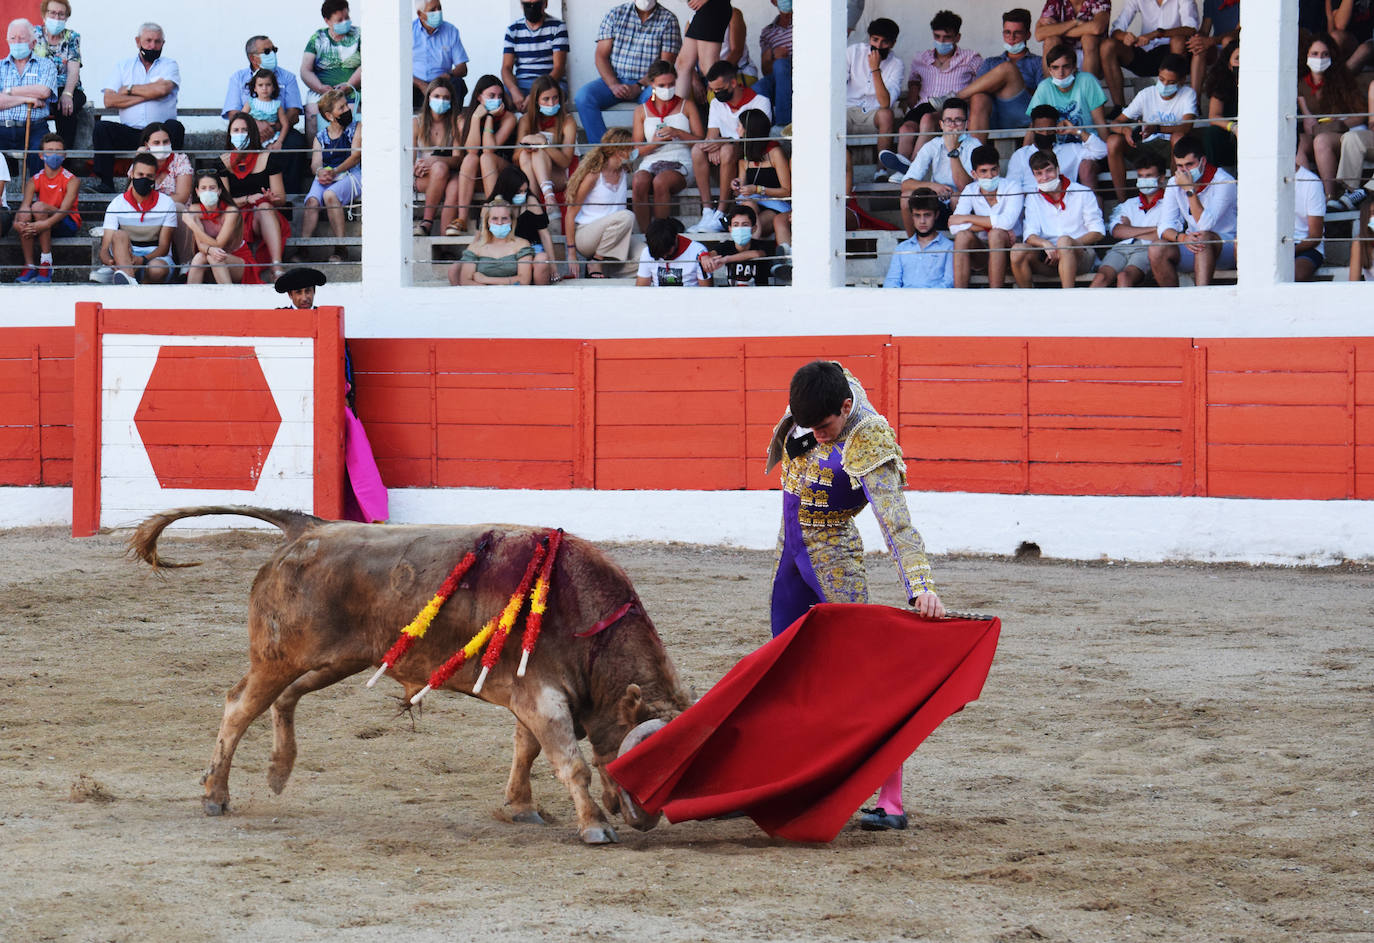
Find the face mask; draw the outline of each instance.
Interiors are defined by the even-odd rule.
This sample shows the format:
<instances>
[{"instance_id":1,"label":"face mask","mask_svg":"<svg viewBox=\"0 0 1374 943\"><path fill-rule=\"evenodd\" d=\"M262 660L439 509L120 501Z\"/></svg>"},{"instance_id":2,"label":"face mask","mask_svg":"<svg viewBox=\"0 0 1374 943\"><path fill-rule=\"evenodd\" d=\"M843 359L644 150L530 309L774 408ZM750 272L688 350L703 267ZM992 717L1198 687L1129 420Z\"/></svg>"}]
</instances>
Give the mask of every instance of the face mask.
<instances>
[{"instance_id":1,"label":"face mask","mask_svg":"<svg viewBox=\"0 0 1374 943\"><path fill-rule=\"evenodd\" d=\"M1191 179L1194 183L1198 182L1202 177L1204 170L1204 165L1200 163L1188 171Z\"/></svg>"},{"instance_id":2,"label":"face mask","mask_svg":"<svg viewBox=\"0 0 1374 943\"><path fill-rule=\"evenodd\" d=\"M492 235L498 239L504 239L509 236L512 230L512 225L508 223L490 224L489 229Z\"/></svg>"},{"instance_id":3,"label":"face mask","mask_svg":"<svg viewBox=\"0 0 1374 943\"><path fill-rule=\"evenodd\" d=\"M512 203L517 206L522 206L528 201L528 194L524 193L519 193L512 197Z\"/></svg>"},{"instance_id":4,"label":"face mask","mask_svg":"<svg viewBox=\"0 0 1374 943\"><path fill-rule=\"evenodd\" d=\"M547 117L557 115L561 109L561 103L556 103L552 105L540 105L539 110L541 114Z\"/></svg>"},{"instance_id":5,"label":"face mask","mask_svg":"<svg viewBox=\"0 0 1374 943\"><path fill-rule=\"evenodd\" d=\"M237 150L241 150L248 144L249 136L247 132L234 132L229 135L231 145Z\"/></svg>"},{"instance_id":6,"label":"face mask","mask_svg":"<svg viewBox=\"0 0 1374 943\"><path fill-rule=\"evenodd\" d=\"M431 29L436 29L443 23L443 15L442 10L425 12L426 25Z\"/></svg>"},{"instance_id":7,"label":"face mask","mask_svg":"<svg viewBox=\"0 0 1374 943\"><path fill-rule=\"evenodd\" d=\"M353 113L349 108L334 118L334 120L341 128L346 128L353 123Z\"/></svg>"},{"instance_id":8,"label":"face mask","mask_svg":"<svg viewBox=\"0 0 1374 943\"><path fill-rule=\"evenodd\" d=\"M782 13L791 13L793 8L793 0L777 0L777 8Z\"/></svg>"},{"instance_id":9,"label":"face mask","mask_svg":"<svg viewBox=\"0 0 1374 943\"><path fill-rule=\"evenodd\" d=\"M1057 135L1050 133L1035 133L1033 136L1034 146L1040 150L1052 150L1057 140Z\"/></svg>"},{"instance_id":10,"label":"face mask","mask_svg":"<svg viewBox=\"0 0 1374 943\"><path fill-rule=\"evenodd\" d=\"M500 110L503 106L503 102L501 98L485 98L481 100L484 108L489 114Z\"/></svg>"},{"instance_id":11,"label":"face mask","mask_svg":"<svg viewBox=\"0 0 1374 943\"><path fill-rule=\"evenodd\" d=\"M56 153L45 153L43 156L43 161L46 167L50 169L55 170L61 167L64 159L64 155Z\"/></svg>"},{"instance_id":12,"label":"face mask","mask_svg":"<svg viewBox=\"0 0 1374 943\"><path fill-rule=\"evenodd\" d=\"M1064 78L1052 77L1052 81L1055 86L1061 90L1066 90L1073 86L1076 78L1076 74L1072 74Z\"/></svg>"},{"instance_id":13,"label":"face mask","mask_svg":"<svg viewBox=\"0 0 1374 943\"><path fill-rule=\"evenodd\" d=\"M1175 84L1166 84L1161 80L1157 80L1157 87L1162 97L1170 97L1178 93L1181 85Z\"/></svg>"},{"instance_id":14,"label":"face mask","mask_svg":"<svg viewBox=\"0 0 1374 943\"><path fill-rule=\"evenodd\" d=\"M885 60L890 54L892 48L882 48L870 45L870 50L873 52L877 52L880 60Z\"/></svg>"},{"instance_id":15,"label":"face mask","mask_svg":"<svg viewBox=\"0 0 1374 943\"><path fill-rule=\"evenodd\" d=\"M172 153L172 147L169 145L159 145L157 146L150 146L149 150L152 155L160 161L166 160Z\"/></svg>"},{"instance_id":16,"label":"face mask","mask_svg":"<svg viewBox=\"0 0 1374 943\"><path fill-rule=\"evenodd\" d=\"M1137 177L1137 189L1144 195L1148 195L1153 193L1159 188L1160 180L1153 177L1151 178Z\"/></svg>"},{"instance_id":17,"label":"face mask","mask_svg":"<svg viewBox=\"0 0 1374 943\"><path fill-rule=\"evenodd\" d=\"M31 44L22 42L10 42L9 47L11 56L17 60L27 59L31 53Z\"/></svg>"},{"instance_id":18,"label":"face mask","mask_svg":"<svg viewBox=\"0 0 1374 943\"><path fill-rule=\"evenodd\" d=\"M653 10L657 4L657 0L634 0L636 8L641 12L647 13Z\"/></svg>"},{"instance_id":19,"label":"face mask","mask_svg":"<svg viewBox=\"0 0 1374 943\"><path fill-rule=\"evenodd\" d=\"M210 190L212 191L203 191L198 194L201 203L205 208L213 209L219 204L220 196L218 191Z\"/></svg>"},{"instance_id":20,"label":"face mask","mask_svg":"<svg viewBox=\"0 0 1374 943\"><path fill-rule=\"evenodd\" d=\"M522 4L522 8L527 21L534 23L542 21L544 15L542 2L528 2Z\"/></svg>"},{"instance_id":21,"label":"face mask","mask_svg":"<svg viewBox=\"0 0 1374 943\"><path fill-rule=\"evenodd\" d=\"M948 55L954 51L955 47L955 43L939 42L934 43L934 48L937 53L938 54L943 56Z\"/></svg>"},{"instance_id":22,"label":"face mask","mask_svg":"<svg viewBox=\"0 0 1374 943\"><path fill-rule=\"evenodd\" d=\"M977 178L977 184L982 192L989 193L996 191L1000 185L1001 181L1001 177L998 176L990 178Z\"/></svg>"},{"instance_id":23,"label":"face mask","mask_svg":"<svg viewBox=\"0 0 1374 943\"><path fill-rule=\"evenodd\" d=\"M737 246L745 246L752 240L752 227L733 227L730 231L731 238Z\"/></svg>"},{"instance_id":24,"label":"face mask","mask_svg":"<svg viewBox=\"0 0 1374 943\"><path fill-rule=\"evenodd\" d=\"M49 35L59 35L66 27L66 21L58 20L47 18L44 22L45 29Z\"/></svg>"},{"instance_id":25,"label":"face mask","mask_svg":"<svg viewBox=\"0 0 1374 943\"><path fill-rule=\"evenodd\" d=\"M1014 44L1009 44L1004 42L1003 45L1005 52L1010 55L1019 55L1026 51L1026 42L1021 42Z\"/></svg>"},{"instance_id":26,"label":"face mask","mask_svg":"<svg viewBox=\"0 0 1374 943\"><path fill-rule=\"evenodd\" d=\"M1331 66L1331 58L1310 56L1305 60L1310 71L1319 74L1324 72Z\"/></svg>"},{"instance_id":27,"label":"face mask","mask_svg":"<svg viewBox=\"0 0 1374 943\"><path fill-rule=\"evenodd\" d=\"M131 186L136 195L140 197L146 197L154 190L154 179L150 177L142 177L131 180Z\"/></svg>"},{"instance_id":28,"label":"face mask","mask_svg":"<svg viewBox=\"0 0 1374 943\"><path fill-rule=\"evenodd\" d=\"M156 61L161 56L161 49L156 48L152 49L140 49L140 54L144 61L150 64Z\"/></svg>"},{"instance_id":29,"label":"face mask","mask_svg":"<svg viewBox=\"0 0 1374 943\"><path fill-rule=\"evenodd\" d=\"M959 132L957 139L957 143L961 144L968 140L970 136L967 132Z\"/></svg>"},{"instance_id":30,"label":"face mask","mask_svg":"<svg viewBox=\"0 0 1374 943\"><path fill-rule=\"evenodd\" d=\"M653 86L652 93L655 99L666 102L672 99L675 94L675 89L671 86Z\"/></svg>"},{"instance_id":31,"label":"face mask","mask_svg":"<svg viewBox=\"0 0 1374 943\"><path fill-rule=\"evenodd\" d=\"M1048 181L1037 181L1037 187L1041 193L1048 193L1059 189L1060 185L1059 177L1056 177Z\"/></svg>"},{"instance_id":32,"label":"face mask","mask_svg":"<svg viewBox=\"0 0 1374 943\"><path fill-rule=\"evenodd\" d=\"M334 25L333 30L335 34L341 36L350 31L352 25L350 19L345 19Z\"/></svg>"},{"instance_id":33,"label":"face mask","mask_svg":"<svg viewBox=\"0 0 1374 943\"><path fill-rule=\"evenodd\" d=\"M429 99L431 110L436 114L441 115L450 111L451 107L451 100L436 96Z\"/></svg>"},{"instance_id":34,"label":"face mask","mask_svg":"<svg viewBox=\"0 0 1374 943\"><path fill-rule=\"evenodd\" d=\"M923 230L918 227L914 229L918 237L925 238L931 236L935 231L933 225L931 227Z\"/></svg>"},{"instance_id":35,"label":"face mask","mask_svg":"<svg viewBox=\"0 0 1374 943\"><path fill-rule=\"evenodd\" d=\"M274 51L260 55L260 68L274 72L277 67L277 55Z\"/></svg>"},{"instance_id":36,"label":"face mask","mask_svg":"<svg viewBox=\"0 0 1374 943\"><path fill-rule=\"evenodd\" d=\"M733 86L713 93L716 99L724 103L729 103L734 98L736 90Z\"/></svg>"},{"instance_id":37,"label":"face mask","mask_svg":"<svg viewBox=\"0 0 1374 943\"><path fill-rule=\"evenodd\" d=\"M632 162L638 159L639 155L639 151L638 148L632 148L627 158L627 162Z\"/></svg>"}]
</instances>

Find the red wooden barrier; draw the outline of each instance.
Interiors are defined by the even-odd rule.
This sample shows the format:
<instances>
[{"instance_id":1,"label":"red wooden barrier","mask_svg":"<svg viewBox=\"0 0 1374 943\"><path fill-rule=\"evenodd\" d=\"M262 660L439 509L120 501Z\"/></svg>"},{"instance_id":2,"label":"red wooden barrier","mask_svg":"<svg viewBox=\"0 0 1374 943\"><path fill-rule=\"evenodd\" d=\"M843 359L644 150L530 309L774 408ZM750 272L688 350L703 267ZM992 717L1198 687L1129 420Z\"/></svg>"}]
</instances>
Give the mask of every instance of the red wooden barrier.
<instances>
[{"instance_id":1,"label":"red wooden barrier","mask_svg":"<svg viewBox=\"0 0 1374 943\"><path fill-rule=\"evenodd\" d=\"M73 331L69 328L0 328L0 485L70 485L72 477L73 436Z\"/></svg>"}]
</instances>

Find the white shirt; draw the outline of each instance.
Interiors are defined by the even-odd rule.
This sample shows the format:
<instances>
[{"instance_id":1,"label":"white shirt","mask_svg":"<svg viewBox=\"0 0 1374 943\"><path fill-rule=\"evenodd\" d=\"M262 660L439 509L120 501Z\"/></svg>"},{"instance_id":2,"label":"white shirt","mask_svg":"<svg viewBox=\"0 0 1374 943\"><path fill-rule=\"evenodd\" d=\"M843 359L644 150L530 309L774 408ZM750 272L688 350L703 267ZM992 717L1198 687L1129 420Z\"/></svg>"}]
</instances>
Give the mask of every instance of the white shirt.
<instances>
[{"instance_id":1,"label":"white shirt","mask_svg":"<svg viewBox=\"0 0 1374 943\"><path fill-rule=\"evenodd\" d=\"M1295 222L1294 239L1295 243L1302 242L1310 236L1308 217L1316 217L1324 219L1326 212L1326 202L1324 186L1319 176L1307 168L1298 168L1295 175ZM1324 239L1315 249L1324 255Z\"/></svg>"},{"instance_id":2,"label":"white shirt","mask_svg":"<svg viewBox=\"0 0 1374 943\"><path fill-rule=\"evenodd\" d=\"M1085 160L1099 160L1107 156L1107 145L1098 135L1090 133L1086 142L1074 141L1056 144L1053 149L1058 160L1061 173L1071 180L1077 180L1079 165ZM1037 192L1036 182L1029 166L1029 159L1037 151L1033 144L1018 148L1008 161L1006 178L1015 183L1022 194L1029 195Z\"/></svg>"},{"instance_id":3,"label":"white shirt","mask_svg":"<svg viewBox=\"0 0 1374 943\"><path fill-rule=\"evenodd\" d=\"M8 208L6 186L11 179L6 160L0 159L0 207Z\"/></svg>"},{"instance_id":4,"label":"white shirt","mask_svg":"<svg viewBox=\"0 0 1374 943\"><path fill-rule=\"evenodd\" d=\"M904 176L903 181L933 182L953 187L955 182L952 172L951 159L948 154L943 136L937 136L921 147L914 156L912 162ZM958 146L959 158L966 172L972 177L972 153L981 143L969 134Z\"/></svg>"},{"instance_id":5,"label":"white shirt","mask_svg":"<svg viewBox=\"0 0 1374 943\"><path fill-rule=\"evenodd\" d=\"M1156 229L1166 213L1167 192L1147 208L1143 197L1138 194L1117 205L1107 225L1107 233L1110 235L1118 225L1124 224L1132 227ZM1117 245L1143 244L1151 241L1148 237L1140 237L1136 236L1118 240Z\"/></svg>"},{"instance_id":6,"label":"white shirt","mask_svg":"<svg viewBox=\"0 0 1374 943\"><path fill-rule=\"evenodd\" d=\"M740 138L739 118L742 113L749 110L759 110L772 119L772 104L766 96L754 94L747 102L735 109L718 99L712 99L708 113L708 129L715 128L724 138L735 139ZM744 93L745 87L741 82L737 96ZM657 157L657 152L652 156Z\"/></svg>"},{"instance_id":7,"label":"white shirt","mask_svg":"<svg viewBox=\"0 0 1374 943\"><path fill-rule=\"evenodd\" d=\"M1163 97L1156 82L1138 92L1132 100L1122 111L1121 116L1152 125L1170 126L1183 123L1185 116L1197 117L1198 105L1196 94L1191 87L1183 86L1169 100ZM1167 136L1161 133L1156 133L1144 139L1151 140Z\"/></svg>"},{"instance_id":8,"label":"white shirt","mask_svg":"<svg viewBox=\"0 0 1374 943\"><path fill-rule=\"evenodd\" d=\"M989 217L994 228L1010 231L1019 239L1022 232L1022 219L1024 200L1016 183L1004 178L999 185L996 204L991 204L975 179L964 188L960 194L952 215L971 215ZM972 223L952 224L949 228L951 234L971 229Z\"/></svg>"},{"instance_id":9,"label":"white shirt","mask_svg":"<svg viewBox=\"0 0 1374 943\"><path fill-rule=\"evenodd\" d=\"M866 41L849 46L846 53L848 68L848 76L846 86L846 107L860 107L867 112L877 110L879 106L869 64L870 44ZM890 54L879 64L880 76L888 92L891 106L895 107L902 91L905 69L902 60L894 55Z\"/></svg>"},{"instance_id":10,"label":"white shirt","mask_svg":"<svg viewBox=\"0 0 1374 943\"><path fill-rule=\"evenodd\" d=\"M642 250L636 277L649 279L652 286L662 285L661 277L671 273L680 279L682 287L692 287L701 285L699 257L710 251L700 243L679 235L679 248L684 240L688 243L686 248L673 258L665 260L656 259L651 255L647 246Z\"/></svg>"},{"instance_id":11,"label":"white shirt","mask_svg":"<svg viewBox=\"0 0 1374 943\"><path fill-rule=\"evenodd\" d=\"M1182 27L1198 28L1199 22L1196 0L1164 0L1163 4L1154 0L1125 0L1117 19L1112 25L1112 30L1128 31L1134 17L1139 14L1141 24L1138 30L1132 31L1138 36L1161 29L1172 29ZM1150 50L1169 42L1168 37L1160 37L1136 48Z\"/></svg>"},{"instance_id":12,"label":"white shirt","mask_svg":"<svg viewBox=\"0 0 1374 943\"><path fill-rule=\"evenodd\" d=\"M175 228L178 223L176 204L165 193L154 191L158 197L152 208L142 213L128 202L124 193L114 196L108 205L102 225L106 231L126 228L136 245L157 244L160 228Z\"/></svg>"},{"instance_id":13,"label":"white shirt","mask_svg":"<svg viewBox=\"0 0 1374 943\"><path fill-rule=\"evenodd\" d=\"M170 80L175 87L165 96L122 109L119 113L119 121L128 126L140 129L153 122L163 122L175 119L177 115L177 101L180 82L179 68L176 61L164 55L152 63L151 67L145 69L141 57L137 56L118 62L102 90L115 91L129 85L141 85L164 79Z\"/></svg>"},{"instance_id":14,"label":"white shirt","mask_svg":"<svg viewBox=\"0 0 1374 943\"><path fill-rule=\"evenodd\" d=\"M1217 167L1213 180L1197 195L1204 210L1199 220L1193 220L1189 207L1190 201L1183 189L1171 180L1165 199L1168 207L1158 229L1160 237L1170 228L1179 233L1211 231L1227 240L1234 240L1237 227L1237 188L1234 177Z\"/></svg>"},{"instance_id":15,"label":"white shirt","mask_svg":"<svg viewBox=\"0 0 1374 943\"><path fill-rule=\"evenodd\" d=\"M1105 227L1100 207L1094 193L1080 183L1072 182L1060 194L1060 203L1053 202L1045 194L1038 192L1025 198L1024 236L1036 235L1052 241L1062 235L1080 239L1090 231L1105 235Z\"/></svg>"}]
</instances>

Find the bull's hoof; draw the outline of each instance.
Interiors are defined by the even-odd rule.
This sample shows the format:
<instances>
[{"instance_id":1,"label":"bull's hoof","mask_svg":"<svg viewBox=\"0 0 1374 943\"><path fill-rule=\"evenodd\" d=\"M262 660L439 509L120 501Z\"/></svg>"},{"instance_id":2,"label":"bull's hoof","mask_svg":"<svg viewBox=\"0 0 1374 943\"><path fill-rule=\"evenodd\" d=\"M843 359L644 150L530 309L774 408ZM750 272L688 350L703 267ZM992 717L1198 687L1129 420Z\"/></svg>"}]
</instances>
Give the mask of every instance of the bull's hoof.
<instances>
[{"instance_id":1,"label":"bull's hoof","mask_svg":"<svg viewBox=\"0 0 1374 943\"><path fill-rule=\"evenodd\" d=\"M207 798L203 799L203 812L208 816L215 817L220 816L228 811L229 805L227 800L220 802Z\"/></svg>"},{"instance_id":2,"label":"bull's hoof","mask_svg":"<svg viewBox=\"0 0 1374 943\"><path fill-rule=\"evenodd\" d=\"M618 843L619 839L614 829L608 825L598 825L583 829L580 834L583 842L590 845L601 845Z\"/></svg>"},{"instance_id":3,"label":"bull's hoof","mask_svg":"<svg viewBox=\"0 0 1374 943\"><path fill-rule=\"evenodd\" d=\"M510 815L510 821L519 824L546 825L546 821L536 810L527 810Z\"/></svg>"}]
</instances>

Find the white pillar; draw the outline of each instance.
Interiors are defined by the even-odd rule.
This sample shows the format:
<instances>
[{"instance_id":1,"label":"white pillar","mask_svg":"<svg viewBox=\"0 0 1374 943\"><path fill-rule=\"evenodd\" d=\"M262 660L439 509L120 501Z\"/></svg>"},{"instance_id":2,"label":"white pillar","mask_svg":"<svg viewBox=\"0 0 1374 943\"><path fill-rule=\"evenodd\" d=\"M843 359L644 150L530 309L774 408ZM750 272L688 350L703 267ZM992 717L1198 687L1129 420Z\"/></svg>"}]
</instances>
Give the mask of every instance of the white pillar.
<instances>
[{"instance_id":1,"label":"white pillar","mask_svg":"<svg viewBox=\"0 0 1374 943\"><path fill-rule=\"evenodd\" d=\"M366 99L363 111L363 177L367 216L362 231L362 275L367 296L386 298L399 287L412 285L410 196L412 179L410 145L411 85L410 21L414 14L413 4L361 3L354 9L363 32L369 37L369 49L381 51L383 65L389 60L384 50L398 50L398 60L391 66L368 71L366 78Z\"/></svg>"},{"instance_id":2,"label":"white pillar","mask_svg":"<svg viewBox=\"0 0 1374 943\"><path fill-rule=\"evenodd\" d=\"M1293 280L1294 170L1293 158L1296 133L1297 31L1297 0L1281 0L1274 4L1249 3L1242 8L1243 38L1239 85L1238 229L1249 237L1239 240L1237 251L1238 278L1243 285L1261 290L1275 283Z\"/></svg>"},{"instance_id":3,"label":"white pillar","mask_svg":"<svg viewBox=\"0 0 1374 943\"><path fill-rule=\"evenodd\" d=\"M822 3L807 3L794 32L794 123L792 156L794 220L794 286L797 291L821 291L844 283L844 215L843 210L844 168L844 58L846 11L845 0L832 0Z\"/></svg>"}]
</instances>

